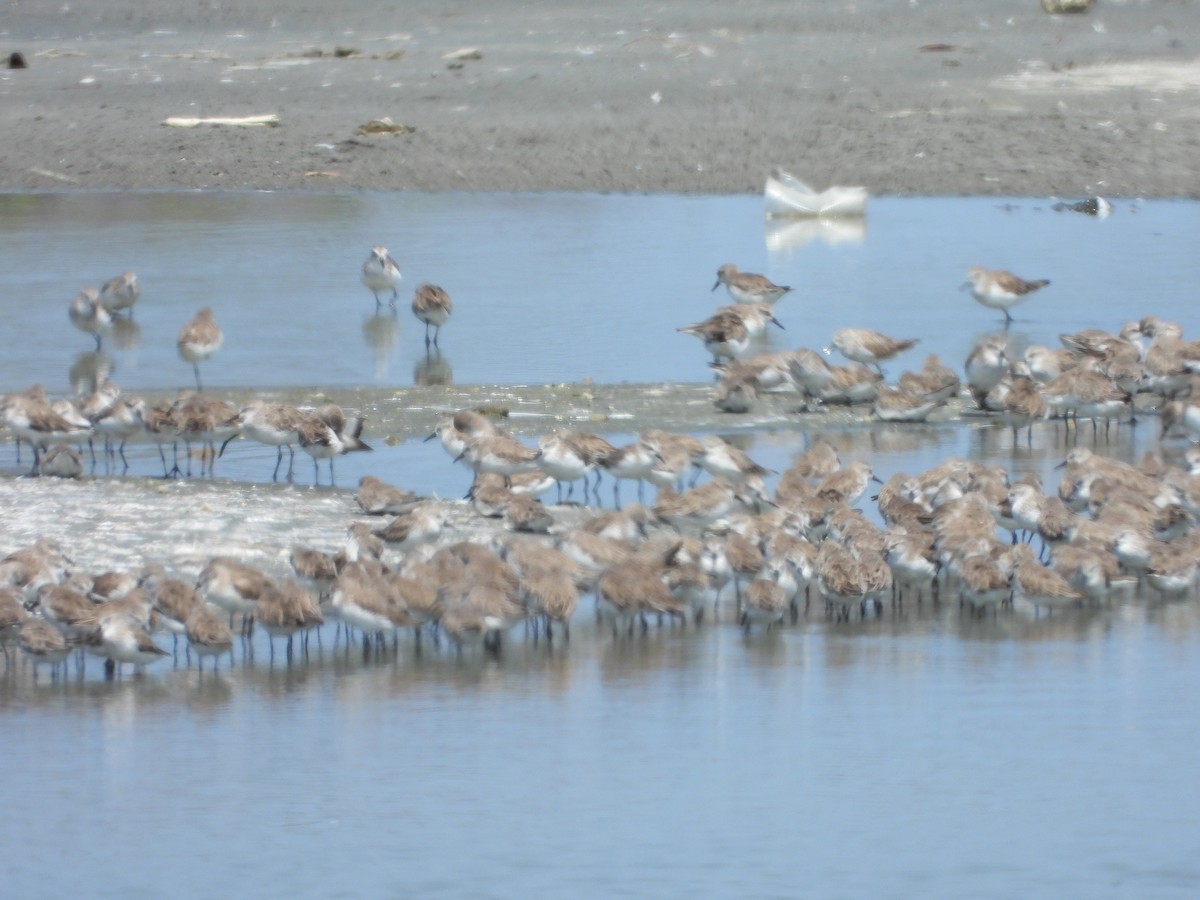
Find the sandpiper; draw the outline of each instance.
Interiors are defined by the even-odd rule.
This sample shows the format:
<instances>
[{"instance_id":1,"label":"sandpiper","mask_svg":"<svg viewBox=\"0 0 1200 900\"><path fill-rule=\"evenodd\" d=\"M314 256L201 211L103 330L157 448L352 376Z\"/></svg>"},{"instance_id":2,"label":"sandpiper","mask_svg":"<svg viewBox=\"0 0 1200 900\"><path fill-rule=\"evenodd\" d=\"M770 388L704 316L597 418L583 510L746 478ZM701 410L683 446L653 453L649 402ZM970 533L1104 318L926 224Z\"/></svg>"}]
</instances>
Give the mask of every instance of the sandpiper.
<instances>
[{"instance_id":1,"label":"sandpiper","mask_svg":"<svg viewBox=\"0 0 1200 900\"><path fill-rule=\"evenodd\" d=\"M465 448L455 461L462 460L476 472L497 474L507 478L517 474L532 472L537 470L541 452L527 446L505 433L485 433L475 433L467 439Z\"/></svg>"},{"instance_id":2,"label":"sandpiper","mask_svg":"<svg viewBox=\"0 0 1200 900\"><path fill-rule=\"evenodd\" d=\"M144 426L145 402L141 397L123 397L118 400L109 411L94 421L93 427L96 434L104 436L106 461L119 454L126 470L130 467L124 451L126 441L141 432Z\"/></svg>"},{"instance_id":3,"label":"sandpiper","mask_svg":"<svg viewBox=\"0 0 1200 900\"><path fill-rule=\"evenodd\" d=\"M270 639L270 655L274 658L274 637L286 637L286 656L290 662L293 654L293 638L296 633L321 626L324 620L317 600L294 579L288 578L277 584L270 585L259 597L255 613L257 622L267 631Z\"/></svg>"},{"instance_id":4,"label":"sandpiper","mask_svg":"<svg viewBox=\"0 0 1200 900\"><path fill-rule=\"evenodd\" d=\"M562 501L562 483L566 482L570 486L566 498L572 497L575 481L582 479L584 484L584 502L587 502L588 476L595 467L595 460L590 458L576 439L576 432L563 429L557 432L539 437L538 445L541 452L540 463L542 470L554 479L558 487L558 499Z\"/></svg>"},{"instance_id":5,"label":"sandpiper","mask_svg":"<svg viewBox=\"0 0 1200 900\"><path fill-rule=\"evenodd\" d=\"M198 602L189 610L185 624L185 634L190 648L196 651L198 669L203 672L203 656L212 656L214 672L218 666L218 656L228 652L232 655L233 636L230 627L212 608L202 602Z\"/></svg>"},{"instance_id":6,"label":"sandpiper","mask_svg":"<svg viewBox=\"0 0 1200 900\"><path fill-rule=\"evenodd\" d=\"M372 533L402 551L409 551L423 544L435 541L441 535L445 521L445 513L440 504L434 503L418 504L408 512L398 515L385 525L372 529Z\"/></svg>"},{"instance_id":7,"label":"sandpiper","mask_svg":"<svg viewBox=\"0 0 1200 900\"><path fill-rule=\"evenodd\" d=\"M712 290L724 284L729 294L736 302L743 303L765 302L773 304L791 290L791 286L779 286L760 274L739 271L737 266L728 262L718 268L717 279Z\"/></svg>"},{"instance_id":8,"label":"sandpiper","mask_svg":"<svg viewBox=\"0 0 1200 900\"><path fill-rule=\"evenodd\" d=\"M441 327L448 319L453 311L453 304L447 292L439 286L424 282L416 288L411 305L412 311L416 318L425 324L425 344L428 349L431 343L429 331L431 325L434 329L432 341L433 346L438 346L438 337Z\"/></svg>"},{"instance_id":9,"label":"sandpiper","mask_svg":"<svg viewBox=\"0 0 1200 900\"><path fill-rule=\"evenodd\" d=\"M199 310L195 317L182 328L177 339L177 346L180 357L193 365L196 380L197 390L202 390L198 363L211 357L223 344L223 334L216 322L211 309L206 307Z\"/></svg>"},{"instance_id":10,"label":"sandpiper","mask_svg":"<svg viewBox=\"0 0 1200 900\"><path fill-rule=\"evenodd\" d=\"M940 405L940 401L902 389L895 389L884 385L880 387L874 403L874 413L881 421L898 422L924 422L933 410Z\"/></svg>"},{"instance_id":11,"label":"sandpiper","mask_svg":"<svg viewBox=\"0 0 1200 900\"><path fill-rule=\"evenodd\" d=\"M68 314L71 323L80 330L94 337L97 351L101 348L102 336L111 326L112 321L109 311L101 304L99 292L94 288L89 287L81 291L69 305Z\"/></svg>"},{"instance_id":12,"label":"sandpiper","mask_svg":"<svg viewBox=\"0 0 1200 900\"><path fill-rule=\"evenodd\" d=\"M1008 309L1029 299L1032 293L1050 284L1046 279L1026 280L1004 270L992 270L979 266L969 268L964 288L969 288L976 302L989 308L1003 310L1006 326L1013 320Z\"/></svg>"},{"instance_id":13,"label":"sandpiper","mask_svg":"<svg viewBox=\"0 0 1200 900\"><path fill-rule=\"evenodd\" d=\"M63 662L70 653L71 648L61 631L49 623L34 616L24 618L20 626L20 647L35 663L35 679L38 664L50 664L53 672L59 664Z\"/></svg>"},{"instance_id":14,"label":"sandpiper","mask_svg":"<svg viewBox=\"0 0 1200 900\"><path fill-rule=\"evenodd\" d=\"M196 593L209 602L229 612L231 621L235 613L243 615L243 634L248 633L259 598L271 584L271 580L260 571L230 556L220 556L212 558L199 575L196 584Z\"/></svg>"},{"instance_id":15,"label":"sandpiper","mask_svg":"<svg viewBox=\"0 0 1200 900\"><path fill-rule=\"evenodd\" d=\"M725 478L732 482L740 482L753 475L763 476L775 473L753 461L745 452L726 441L718 435L709 435L701 440L702 451L697 460L698 465L715 477Z\"/></svg>"},{"instance_id":16,"label":"sandpiper","mask_svg":"<svg viewBox=\"0 0 1200 900\"><path fill-rule=\"evenodd\" d=\"M358 490L355 497L356 502L361 510L368 515L399 515L411 511L421 499L418 495L396 486L392 485L373 475L365 475L360 478Z\"/></svg>"},{"instance_id":17,"label":"sandpiper","mask_svg":"<svg viewBox=\"0 0 1200 900\"><path fill-rule=\"evenodd\" d=\"M132 318L132 309L140 297L140 287L137 276L134 272L130 271L125 272L108 280L101 288L99 294L99 302L108 312L113 313L127 310Z\"/></svg>"},{"instance_id":18,"label":"sandpiper","mask_svg":"<svg viewBox=\"0 0 1200 900\"><path fill-rule=\"evenodd\" d=\"M957 394L960 384L960 379L957 372L942 363L936 355L930 354L926 359L921 370L917 372L902 372L899 381L899 387L930 400L945 400Z\"/></svg>"},{"instance_id":19,"label":"sandpiper","mask_svg":"<svg viewBox=\"0 0 1200 900\"><path fill-rule=\"evenodd\" d=\"M191 475L191 442L201 443L201 475L212 475L218 453L216 446L219 441L223 446L240 431L241 423L240 414L231 404L202 395L182 392L173 409L172 419L178 439L184 440L188 465L187 474Z\"/></svg>"},{"instance_id":20,"label":"sandpiper","mask_svg":"<svg viewBox=\"0 0 1200 900\"><path fill-rule=\"evenodd\" d=\"M294 457L293 445L299 441L299 426L305 415L294 406L255 399L242 408L240 415L242 435L247 438L277 448L277 459L272 478L273 482L277 478L284 447L290 450L288 480L292 476Z\"/></svg>"},{"instance_id":21,"label":"sandpiper","mask_svg":"<svg viewBox=\"0 0 1200 900\"><path fill-rule=\"evenodd\" d=\"M390 290L392 294L389 305L393 310L398 296L397 285L402 277L399 267L385 246L375 245L361 267L361 279L374 295L378 309L381 304L379 292Z\"/></svg>"},{"instance_id":22,"label":"sandpiper","mask_svg":"<svg viewBox=\"0 0 1200 900\"><path fill-rule=\"evenodd\" d=\"M10 395L5 400L3 406L3 421L17 438L25 441L33 448L34 458L32 471L36 473L42 449L60 441L72 441L88 435L89 430L86 426L74 424L52 409L44 388L40 384L32 386L24 392Z\"/></svg>"},{"instance_id":23,"label":"sandpiper","mask_svg":"<svg viewBox=\"0 0 1200 900\"><path fill-rule=\"evenodd\" d=\"M993 335L984 338L973 348L965 362L965 372L969 389L979 408L984 408L986 395L1009 373L1009 359L1007 355L1007 341L1002 335Z\"/></svg>"},{"instance_id":24,"label":"sandpiper","mask_svg":"<svg viewBox=\"0 0 1200 900\"><path fill-rule=\"evenodd\" d=\"M362 418L357 416L346 416L342 409L334 404L326 404L303 418L298 428L299 443L302 450L313 458L315 483L319 481L319 459L328 459L330 468L330 484L334 484L334 458L344 453L373 450L361 438L364 423Z\"/></svg>"},{"instance_id":25,"label":"sandpiper","mask_svg":"<svg viewBox=\"0 0 1200 900\"><path fill-rule=\"evenodd\" d=\"M621 479L637 480L639 502L645 498L643 484L655 462L656 456L654 448L642 437L629 444L615 449L598 460L599 466L614 478L614 506L620 507L619 488Z\"/></svg>"},{"instance_id":26,"label":"sandpiper","mask_svg":"<svg viewBox=\"0 0 1200 900\"><path fill-rule=\"evenodd\" d=\"M835 331L832 340L833 346L844 356L852 361L874 366L877 371L881 371L879 364L914 346L920 339L896 339L873 330L864 328L845 328Z\"/></svg>"},{"instance_id":27,"label":"sandpiper","mask_svg":"<svg viewBox=\"0 0 1200 900\"><path fill-rule=\"evenodd\" d=\"M689 334L702 340L706 350L712 354L714 362L719 362L723 358L735 359L744 354L750 344L751 336L743 318L734 312L726 310L713 315L710 319L677 329L682 333Z\"/></svg>"}]
</instances>

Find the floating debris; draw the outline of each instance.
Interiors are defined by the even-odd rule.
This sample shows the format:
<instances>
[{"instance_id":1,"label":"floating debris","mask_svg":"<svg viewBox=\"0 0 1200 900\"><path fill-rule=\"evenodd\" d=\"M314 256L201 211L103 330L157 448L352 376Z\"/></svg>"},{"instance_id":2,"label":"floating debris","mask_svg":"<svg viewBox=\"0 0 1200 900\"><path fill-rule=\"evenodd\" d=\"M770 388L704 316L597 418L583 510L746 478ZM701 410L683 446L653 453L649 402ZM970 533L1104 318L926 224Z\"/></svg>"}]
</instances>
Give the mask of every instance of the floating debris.
<instances>
[{"instance_id":1,"label":"floating debris","mask_svg":"<svg viewBox=\"0 0 1200 900\"><path fill-rule=\"evenodd\" d=\"M1042 4L1045 11L1050 14L1079 13L1086 11L1094 0L1042 0Z\"/></svg>"},{"instance_id":2,"label":"floating debris","mask_svg":"<svg viewBox=\"0 0 1200 900\"><path fill-rule=\"evenodd\" d=\"M767 217L807 216L850 217L865 215L868 192L865 187L832 186L823 191L817 191L796 177L781 169L776 169L767 179L764 193Z\"/></svg>"},{"instance_id":3,"label":"floating debris","mask_svg":"<svg viewBox=\"0 0 1200 900\"><path fill-rule=\"evenodd\" d=\"M1112 204L1103 197L1097 196L1074 202L1061 201L1053 204L1052 209L1057 212L1068 211L1081 213L1102 219L1107 218L1112 212Z\"/></svg>"},{"instance_id":4,"label":"floating debris","mask_svg":"<svg viewBox=\"0 0 1200 900\"><path fill-rule=\"evenodd\" d=\"M482 52L477 48L462 48L457 50L447 53L442 56L443 60L454 62L459 62L471 60L478 60L482 59Z\"/></svg>"},{"instance_id":5,"label":"floating debris","mask_svg":"<svg viewBox=\"0 0 1200 900\"><path fill-rule=\"evenodd\" d=\"M280 125L280 118L275 114L236 117L169 117L163 121L164 125L172 127L189 128L205 125L240 127L276 127Z\"/></svg>"}]
</instances>

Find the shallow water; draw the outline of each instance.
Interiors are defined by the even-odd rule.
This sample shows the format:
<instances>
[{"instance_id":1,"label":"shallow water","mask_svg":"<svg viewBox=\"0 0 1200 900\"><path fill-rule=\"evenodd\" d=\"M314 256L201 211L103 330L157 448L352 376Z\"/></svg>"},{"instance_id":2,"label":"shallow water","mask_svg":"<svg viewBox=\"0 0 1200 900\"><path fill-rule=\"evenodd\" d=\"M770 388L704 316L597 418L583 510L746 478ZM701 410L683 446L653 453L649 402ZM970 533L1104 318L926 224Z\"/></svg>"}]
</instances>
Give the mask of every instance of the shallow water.
<instances>
[{"instance_id":1,"label":"shallow water","mask_svg":"<svg viewBox=\"0 0 1200 900\"><path fill-rule=\"evenodd\" d=\"M70 326L65 309L78 291L130 268L138 273L143 292L132 324L109 337L102 362L126 391L167 392L193 384L192 372L176 355L175 335L200 306L211 306L225 333L225 346L202 369L208 386L411 385L417 377L477 383L708 381L707 355L696 339L675 330L706 317L728 297L711 291L718 265L730 261L795 288L776 308L786 332L771 328L771 348L825 347L840 326L866 326L923 344L888 368L918 367L928 351L959 367L978 338L1002 325L1002 315L977 305L960 286L970 265L1008 268L1028 278L1049 277L1053 283L1016 311L1013 340L1056 344L1059 332L1094 326L1112 328L1149 313L1188 322L1200 263L1192 249L1200 226L1200 203L1122 201L1106 221L1051 209L1051 201L963 198L871 199L866 220L825 229L800 223L764 223L759 197L417 194L178 194L9 195L0 198L0 342L0 390L11 391L42 381L52 393L68 391L72 366L96 365L93 340ZM455 300L455 313L441 334L441 359L426 360L422 327L407 309L414 289L422 280L441 284ZM396 315L375 316L375 302L357 274L371 244L389 245L404 273Z\"/></svg>"},{"instance_id":2,"label":"shallow water","mask_svg":"<svg viewBox=\"0 0 1200 900\"><path fill-rule=\"evenodd\" d=\"M841 624L815 611L775 634L743 636L726 615L698 632L668 627L622 641L597 628L584 599L568 645L536 643L517 630L498 661L427 646L365 656L326 628L291 664L260 634L203 676L180 658L107 682L96 659L59 682L17 657L0 678L0 809L6 894L140 897L179 894L578 896L1195 896L1200 885L1192 814L1200 801L1193 738L1200 721L1200 613L1196 604L1129 595L1108 607L1035 616L1025 607L980 619L929 604ZM841 324L914 334L954 364L998 318L956 290L967 265L984 261L1055 281L1019 312L1013 333L1052 343L1060 332L1155 313L1193 327L1195 204L1121 204L1106 222L1051 210L1045 201L873 200L864 235L777 250L754 198L192 195L5 197L0 203L2 389L44 381L54 394L68 390L67 368L89 341L66 323L65 305L78 288L132 266L144 281L137 348L111 351L116 381L128 390L168 393L192 377L173 352L174 332L199 304L214 306L228 342L204 373L214 387L406 386L424 349L416 322L402 308L391 356L377 357L362 335L373 302L356 273L370 243L388 242L406 270L405 296L421 278L441 281L459 304L442 337L455 382L707 381L703 349L673 330L724 301L708 291L717 264L731 259L797 287L779 306L788 345L820 345ZM355 514L350 490L361 473L447 496L461 495L470 477L433 443L385 440L367 430L376 452L338 459L338 489L309 487L312 463L301 454L294 485L267 485L275 453L241 441L219 462L216 482L93 477L69 484L0 478L4 551L46 534L61 537L88 571L161 559L192 576L212 553L235 550L280 573L292 542L335 547ZM847 459L869 458L882 479L959 455L1042 475L1050 491L1068 448L1092 436L1039 425L1030 448L993 423L962 421L935 426L773 426L736 436L757 461L780 470L821 430ZM1119 429L1095 449L1129 461L1160 446L1155 426ZM132 476L155 475L157 452L131 447ZM0 465L16 470L9 445Z\"/></svg>"}]
</instances>

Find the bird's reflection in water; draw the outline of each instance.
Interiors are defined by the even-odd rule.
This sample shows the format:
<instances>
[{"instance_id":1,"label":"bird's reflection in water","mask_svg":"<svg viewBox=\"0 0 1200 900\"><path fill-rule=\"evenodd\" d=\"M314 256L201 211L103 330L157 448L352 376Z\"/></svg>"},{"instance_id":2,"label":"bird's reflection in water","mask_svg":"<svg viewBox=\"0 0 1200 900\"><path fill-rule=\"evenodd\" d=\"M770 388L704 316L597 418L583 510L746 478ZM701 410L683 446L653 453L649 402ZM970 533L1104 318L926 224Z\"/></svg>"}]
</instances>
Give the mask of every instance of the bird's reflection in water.
<instances>
[{"instance_id":1,"label":"bird's reflection in water","mask_svg":"<svg viewBox=\"0 0 1200 900\"><path fill-rule=\"evenodd\" d=\"M424 357L419 359L413 370L413 380L415 385L422 386L447 386L453 384L453 373L450 361L435 348L431 352L427 351Z\"/></svg>"},{"instance_id":2,"label":"bird's reflection in water","mask_svg":"<svg viewBox=\"0 0 1200 900\"><path fill-rule=\"evenodd\" d=\"M398 339L400 330L395 310L389 310L384 313L369 316L364 319L362 331L365 343L371 349L374 359L374 377L378 379L386 378L389 371L393 349Z\"/></svg>"},{"instance_id":3,"label":"bird's reflection in water","mask_svg":"<svg viewBox=\"0 0 1200 900\"><path fill-rule=\"evenodd\" d=\"M112 324L110 332L110 343L114 349L122 351L129 351L137 348L140 344L141 328L137 322L128 316L113 316Z\"/></svg>"},{"instance_id":4,"label":"bird's reflection in water","mask_svg":"<svg viewBox=\"0 0 1200 900\"><path fill-rule=\"evenodd\" d=\"M81 396L89 396L96 391L97 387L107 381L116 372L112 358L102 351L92 351L80 354L75 360L69 371L69 381L74 392Z\"/></svg>"}]
</instances>

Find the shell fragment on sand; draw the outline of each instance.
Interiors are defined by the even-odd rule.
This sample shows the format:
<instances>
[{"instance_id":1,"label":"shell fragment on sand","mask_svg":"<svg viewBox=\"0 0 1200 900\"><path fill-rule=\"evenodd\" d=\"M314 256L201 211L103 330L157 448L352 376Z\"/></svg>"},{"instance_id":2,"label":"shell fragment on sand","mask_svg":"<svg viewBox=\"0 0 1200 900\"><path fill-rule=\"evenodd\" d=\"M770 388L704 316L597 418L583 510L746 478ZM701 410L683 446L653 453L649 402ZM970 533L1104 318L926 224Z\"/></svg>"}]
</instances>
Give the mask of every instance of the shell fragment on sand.
<instances>
[{"instance_id":1,"label":"shell fragment on sand","mask_svg":"<svg viewBox=\"0 0 1200 900\"><path fill-rule=\"evenodd\" d=\"M865 215L868 192L865 187L832 186L823 191L817 191L783 169L777 169L767 177L764 193L766 217L801 217L810 216L833 217L860 217Z\"/></svg>"}]
</instances>

